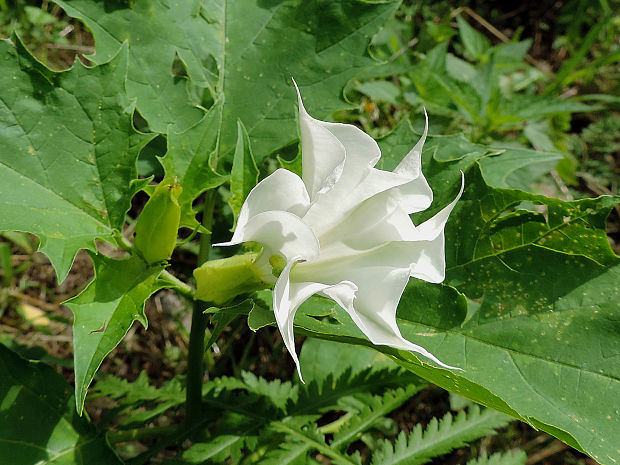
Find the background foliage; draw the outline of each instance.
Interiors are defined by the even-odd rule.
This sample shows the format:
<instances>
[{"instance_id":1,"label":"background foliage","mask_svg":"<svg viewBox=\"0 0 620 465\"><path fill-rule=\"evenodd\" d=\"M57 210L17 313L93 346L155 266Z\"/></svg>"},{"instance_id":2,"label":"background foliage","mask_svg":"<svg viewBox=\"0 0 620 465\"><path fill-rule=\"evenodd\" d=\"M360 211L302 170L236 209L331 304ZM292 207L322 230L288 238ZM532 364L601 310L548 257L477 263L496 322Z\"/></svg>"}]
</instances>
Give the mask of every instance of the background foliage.
<instances>
[{"instance_id":1,"label":"background foliage","mask_svg":"<svg viewBox=\"0 0 620 465\"><path fill-rule=\"evenodd\" d=\"M441 459L442 463L525 464L525 453L506 450L523 445L532 464L563 449L558 441L529 445L517 422L490 439L514 417L605 464L619 461L620 321L618 188L618 90L620 17L611 1L526 2L521 6L472 3L456 9L450 2L280 1L115 1L57 0L54 5L0 0L2 67L0 71L0 213L2 281L0 375L0 455L22 463L291 463L424 463L481 438L483 442ZM303 305L296 320L298 333L308 335L300 355L307 385L297 384L278 335L265 327L273 324L269 290L245 296L223 308L211 308L201 420L190 428L182 427L188 312L184 297L190 292L159 264L149 266L130 252L131 231L153 179L174 178L183 186L181 239L168 271L186 281L196 263L199 246L194 234L226 240L242 199L257 180L280 166L300 170L292 77L296 79L309 112L315 117L355 123L380 140L382 169L392 169L418 139L423 106L430 112L430 136L424 148L424 172L436 195L431 210L413 219L420 222L454 197L463 170L467 187L446 228L447 280L439 286L411 280L397 311L402 334L463 371L440 370L408 353L383 347L364 349L369 344L340 308L318 297ZM65 336L70 317L57 303L68 299L73 318L73 358ZM450 404L431 383L486 406L452 398ZM55 364L75 386L75 396L66 381L44 362ZM574 452L557 459L579 463L589 459ZM157 323L147 334L133 326L134 321ZM77 295L93 272L83 248L94 264L95 279ZM74 52L90 52L67 69ZM37 247L52 262L47 274ZM204 221L211 209L215 213L213 225Z\"/></svg>"}]
</instances>

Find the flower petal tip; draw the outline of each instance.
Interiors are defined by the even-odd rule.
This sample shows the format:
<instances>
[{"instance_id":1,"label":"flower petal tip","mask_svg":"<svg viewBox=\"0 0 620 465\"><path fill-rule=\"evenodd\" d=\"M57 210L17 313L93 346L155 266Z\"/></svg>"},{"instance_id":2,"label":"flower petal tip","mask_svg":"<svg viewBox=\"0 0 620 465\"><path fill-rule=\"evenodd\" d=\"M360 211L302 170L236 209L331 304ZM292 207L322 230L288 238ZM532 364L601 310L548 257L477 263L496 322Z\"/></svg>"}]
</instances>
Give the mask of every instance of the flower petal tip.
<instances>
[{"instance_id":1,"label":"flower petal tip","mask_svg":"<svg viewBox=\"0 0 620 465\"><path fill-rule=\"evenodd\" d=\"M301 95L300 90L294 78L291 77L293 83L297 93L299 109L300 114L307 115L307 113L303 104L303 101Z\"/></svg>"},{"instance_id":2,"label":"flower petal tip","mask_svg":"<svg viewBox=\"0 0 620 465\"><path fill-rule=\"evenodd\" d=\"M300 380L302 384L306 384L304 379L303 378L299 364L297 364L297 372Z\"/></svg>"}]
</instances>

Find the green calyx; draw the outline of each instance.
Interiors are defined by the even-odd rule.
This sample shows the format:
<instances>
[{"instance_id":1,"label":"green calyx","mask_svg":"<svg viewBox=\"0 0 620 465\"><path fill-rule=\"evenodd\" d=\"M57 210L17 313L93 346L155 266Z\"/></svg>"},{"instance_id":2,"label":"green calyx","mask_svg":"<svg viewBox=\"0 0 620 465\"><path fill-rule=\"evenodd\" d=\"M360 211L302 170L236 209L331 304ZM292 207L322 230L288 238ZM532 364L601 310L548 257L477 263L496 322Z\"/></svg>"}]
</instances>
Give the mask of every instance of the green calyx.
<instances>
[{"instance_id":1,"label":"green calyx","mask_svg":"<svg viewBox=\"0 0 620 465\"><path fill-rule=\"evenodd\" d=\"M269 258L269 262L272 267L272 273L274 277L278 278L284 269L286 265L286 260L282 257L280 255L274 254Z\"/></svg>"},{"instance_id":2,"label":"green calyx","mask_svg":"<svg viewBox=\"0 0 620 465\"><path fill-rule=\"evenodd\" d=\"M246 254L234 256L224 259L209 261L193 271L196 282L196 299L211 302L217 305L225 303L230 301L239 295L267 288L271 285L261 279L254 265L257 254Z\"/></svg>"},{"instance_id":3,"label":"green calyx","mask_svg":"<svg viewBox=\"0 0 620 465\"><path fill-rule=\"evenodd\" d=\"M181 210L178 200L183 188L175 181L163 180L155 189L154 193L146 204L138 218L135 229L134 247L140 256L150 265L170 258L175 247L180 220Z\"/></svg>"}]
</instances>

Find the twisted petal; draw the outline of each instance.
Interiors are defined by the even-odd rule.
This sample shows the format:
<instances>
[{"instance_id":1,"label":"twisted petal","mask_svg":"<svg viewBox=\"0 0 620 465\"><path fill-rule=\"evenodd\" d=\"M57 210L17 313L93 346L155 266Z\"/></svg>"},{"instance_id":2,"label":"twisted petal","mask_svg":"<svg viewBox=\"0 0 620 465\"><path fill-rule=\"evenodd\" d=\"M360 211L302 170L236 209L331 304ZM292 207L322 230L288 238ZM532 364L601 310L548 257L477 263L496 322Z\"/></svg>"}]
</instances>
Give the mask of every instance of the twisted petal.
<instances>
[{"instance_id":1,"label":"twisted petal","mask_svg":"<svg viewBox=\"0 0 620 465\"><path fill-rule=\"evenodd\" d=\"M463 193L464 187L464 175L461 170L461 186L458 194L454 200L431 218L418 226L416 240L434 240L439 234L443 234L443 230L451 212Z\"/></svg>"},{"instance_id":2,"label":"twisted petal","mask_svg":"<svg viewBox=\"0 0 620 465\"><path fill-rule=\"evenodd\" d=\"M242 241L237 241L237 231L242 230L250 219L260 213L271 210L287 211L301 217L305 214L310 205L310 200L302 180L296 174L284 169L279 169L260 182L251 190L242 207L239 215L236 229L231 242L238 243Z\"/></svg>"},{"instance_id":3,"label":"twisted petal","mask_svg":"<svg viewBox=\"0 0 620 465\"><path fill-rule=\"evenodd\" d=\"M300 257L295 257L289 261L276 282L273 295L273 304L276 321L284 342L296 365L299 376L303 383L299 360L295 349L293 324L296 311L303 302L316 293L322 293L332 298L341 306L351 306L357 289L353 283L346 281L333 285L328 285L312 282L290 283L290 273L293 266L304 259Z\"/></svg>"},{"instance_id":4,"label":"twisted petal","mask_svg":"<svg viewBox=\"0 0 620 465\"><path fill-rule=\"evenodd\" d=\"M433 241L443 233L443 229L452 210L462 194L464 183L464 177L462 176L461 188L455 199L429 220L416 227L409 217L407 205L403 205L402 198L396 188L377 195L367 200L354 210L337 226L321 237L321 257L326 259L338 254L345 255L350 254L343 251L343 247L352 249L356 251L369 250L387 243L395 241Z\"/></svg>"},{"instance_id":5,"label":"twisted petal","mask_svg":"<svg viewBox=\"0 0 620 465\"><path fill-rule=\"evenodd\" d=\"M450 368L423 348L404 339L401 334L396 322L396 308L411 274L411 264L421 260L418 276L436 279L443 275L443 250L439 247L431 247L431 253L439 253L442 257L428 256L429 246L428 242L393 242L369 252L365 252L330 262L300 263L293 271L292 280L309 280L311 276L320 277L324 283L349 281L357 287L356 299L339 301L335 299L349 314L356 324L373 344L390 346L398 349L409 350L422 354L442 366ZM430 263L431 269L425 268ZM443 240L442 235L438 240Z\"/></svg>"},{"instance_id":6,"label":"twisted petal","mask_svg":"<svg viewBox=\"0 0 620 465\"><path fill-rule=\"evenodd\" d=\"M298 92L299 108L299 118L302 154L302 160L303 180L313 202L319 194L327 192L333 187L340 177L344 168L346 153L346 149L336 136L326 128L324 123L309 116L304 107L298 88L295 83Z\"/></svg>"},{"instance_id":7,"label":"twisted petal","mask_svg":"<svg viewBox=\"0 0 620 465\"><path fill-rule=\"evenodd\" d=\"M349 125L338 125L340 133L344 134L346 129L347 136L340 136L346 151L345 167L338 181L329 191L313 200L311 207L303 218L306 223L310 225L319 237L348 220L347 215L375 197L389 191L391 196L399 203L401 209L410 214L424 210L431 205L433 197L432 191L421 171L421 153L427 134L427 124L420 140L393 172L384 171L372 168L380 156L378 147L372 138L353 126ZM322 123L330 127L337 126L333 123ZM325 215L324 211L329 211L330 215ZM366 154L365 158L359 154Z\"/></svg>"},{"instance_id":8,"label":"twisted petal","mask_svg":"<svg viewBox=\"0 0 620 465\"><path fill-rule=\"evenodd\" d=\"M255 241L263 244L263 251L262 256L267 257L276 254L283 256L288 262L294 258L301 260L313 260L319 255L319 244L318 240L310 228L297 216L292 213L284 211L265 211L250 218L242 228L238 225L233 238L230 242L213 244L217 246L227 246L249 241Z\"/></svg>"},{"instance_id":9,"label":"twisted petal","mask_svg":"<svg viewBox=\"0 0 620 465\"><path fill-rule=\"evenodd\" d=\"M321 249L321 258L313 263L299 263L291 278L295 281L319 280L324 283L334 283L348 280L358 288L355 301L338 302L347 312L372 343L416 352L425 356L442 366L452 368L439 360L423 348L404 339L396 323L396 308L410 276L434 283L442 282L445 277L444 228L449 215L463 192L463 176L461 188L455 200L416 229L404 210L388 201L383 204L384 209L368 219L373 221L363 223L364 216L357 218L353 215L346 224L348 231L340 230L339 233L350 233L349 237ZM387 242L371 249L364 248L376 243L377 237ZM357 250L350 244L357 245Z\"/></svg>"}]
</instances>

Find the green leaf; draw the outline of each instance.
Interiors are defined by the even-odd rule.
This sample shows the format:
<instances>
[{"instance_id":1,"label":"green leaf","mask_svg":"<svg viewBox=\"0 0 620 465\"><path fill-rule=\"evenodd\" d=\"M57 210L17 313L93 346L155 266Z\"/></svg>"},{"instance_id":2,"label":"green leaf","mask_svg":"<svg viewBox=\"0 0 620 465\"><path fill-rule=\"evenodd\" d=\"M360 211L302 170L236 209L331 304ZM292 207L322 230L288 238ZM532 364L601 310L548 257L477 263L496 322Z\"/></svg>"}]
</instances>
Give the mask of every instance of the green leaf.
<instances>
[{"instance_id":1,"label":"green leaf","mask_svg":"<svg viewBox=\"0 0 620 465\"><path fill-rule=\"evenodd\" d=\"M588 112L598 110L602 107L584 104L573 100L564 100L555 98L543 97L536 95L519 94L514 96L511 100L504 101L494 116L493 124L497 127L503 124L517 123L527 119L535 119L541 117L558 113Z\"/></svg>"},{"instance_id":2,"label":"green leaf","mask_svg":"<svg viewBox=\"0 0 620 465\"><path fill-rule=\"evenodd\" d=\"M355 90L375 100L383 101L394 104L398 104L397 100L401 93L401 89L391 82L381 80L379 81L374 81L362 83L356 86L355 85Z\"/></svg>"},{"instance_id":3,"label":"green leaf","mask_svg":"<svg viewBox=\"0 0 620 465\"><path fill-rule=\"evenodd\" d=\"M486 37L471 26L459 14L456 18L458 25L460 38L465 48L466 54L471 60L479 61L483 59L491 46L490 42Z\"/></svg>"},{"instance_id":4,"label":"green leaf","mask_svg":"<svg viewBox=\"0 0 620 465\"><path fill-rule=\"evenodd\" d=\"M448 53L445 59L445 69L450 76L451 77L459 81L471 83L476 77L478 70L472 65L466 61L459 58L452 54Z\"/></svg>"},{"instance_id":5,"label":"green leaf","mask_svg":"<svg viewBox=\"0 0 620 465\"><path fill-rule=\"evenodd\" d=\"M91 397L98 397L105 396L117 401L116 416L125 415L121 424L125 427L129 426L136 427L143 425L168 409L183 404L186 396L183 385L179 379L175 378L157 387L149 383L149 378L143 370L136 380L132 382L107 374L97 381L91 391Z\"/></svg>"},{"instance_id":6,"label":"green leaf","mask_svg":"<svg viewBox=\"0 0 620 465\"><path fill-rule=\"evenodd\" d=\"M235 226L240 211L244 201L249 193L256 184L258 180L259 171L256 165L247 131L240 120L238 121L237 130L237 144L235 149L231 174L230 185L231 195L228 202L233 212L235 220Z\"/></svg>"},{"instance_id":7,"label":"green leaf","mask_svg":"<svg viewBox=\"0 0 620 465\"><path fill-rule=\"evenodd\" d=\"M186 68L190 86L207 88L214 100L222 99L223 106L218 149L221 157L232 155L235 147L237 119L243 119L258 162L274 151L297 137L296 109L291 78L296 77L309 112L316 117L322 117L336 110L350 107L342 97L342 90L347 82L359 72L376 63L366 53L370 39L397 6L399 2L384 2L316 0L309 1L293 0L275 2L214 0L178 3L171 0L138 1L133 8L118 3L113 9L106 3L87 0L57 0L69 15L81 19L93 31L97 50L94 60L98 62L112 55L124 40L129 42L130 56L128 94L138 99L137 107L155 131L164 132L170 124L178 132L199 120L198 99L190 99L185 78L171 75L175 54Z\"/></svg>"},{"instance_id":8,"label":"green leaf","mask_svg":"<svg viewBox=\"0 0 620 465\"><path fill-rule=\"evenodd\" d=\"M474 440L494 433L494 430L505 426L510 422L510 418L498 412L485 408L481 413L478 407L474 406L469 413L461 412L454 418L449 412L439 422L434 417L423 432L421 424L417 424L409 436L401 432L393 445L389 440L384 441L381 447L373 455L372 465L394 465L403 463L414 465L425 463L434 457L450 452L453 448L462 447Z\"/></svg>"},{"instance_id":9,"label":"green leaf","mask_svg":"<svg viewBox=\"0 0 620 465\"><path fill-rule=\"evenodd\" d=\"M217 74L211 55L221 45L217 25L210 21L213 10L196 2L174 2L170 0L142 0L131 5L120 2L94 2L87 0L59 0L55 2L64 9L68 15L82 20L93 33L96 46L96 54L88 58L99 64L110 59L123 43L127 42L129 50L129 66L127 80L127 91L129 96L136 99L137 107L154 131L165 133L170 125L176 131L184 130L201 119L203 112L199 107L202 102L197 99L191 99L187 89L189 80L183 75L185 71L192 84L209 89L214 96ZM176 60L186 70L173 70Z\"/></svg>"},{"instance_id":10,"label":"green leaf","mask_svg":"<svg viewBox=\"0 0 620 465\"><path fill-rule=\"evenodd\" d=\"M454 174L460 169L469 169L473 163L478 162L484 178L487 183L493 187L514 188L530 191L532 187L532 182L541 176L551 171L563 156L557 153L536 151L529 149L507 146L485 146L468 141L463 134L449 136L428 136L424 149L425 154L431 154L438 161L454 161L461 160L461 165L454 169ZM395 168L402 158L419 139L421 135L415 132L408 120L403 120L393 131L378 142L383 156L376 167L390 171ZM452 201L446 195L445 202ZM429 123L432 128L432 115Z\"/></svg>"},{"instance_id":11,"label":"green leaf","mask_svg":"<svg viewBox=\"0 0 620 465\"><path fill-rule=\"evenodd\" d=\"M310 380L323 381L331 374L335 379L342 375L345 371L349 370L353 373L357 373L365 369L371 369L375 371L396 368L395 363L384 354L368 348L311 338L304 341L300 354L300 363L303 368L304 377Z\"/></svg>"},{"instance_id":12,"label":"green leaf","mask_svg":"<svg viewBox=\"0 0 620 465\"><path fill-rule=\"evenodd\" d=\"M87 465L96 463L117 464L122 463L108 446L103 435L98 434L93 426L84 418L80 418L76 413L71 386L51 367L39 362L31 362L23 359L0 344L0 455L3 463L14 465L30 465L34 463L62 465Z\"/></svg>"},{"instance_id":13,"label":"green leaf","mask_svg":"<svg viewBox=\"0 0 620 465\"><path fill-rule=\"evenodd\" d=\"M268 325L276 325L276 321L272 305L272 294L268 291L258 291L252 295L252 300L254 304L248 315L248 326L252 331L256 331L259 329Z\"/></svg>"},{"instance_id":14,"label":"green leaf","mask_svg":"<svg viewBox=\"0 0 620 465\"><path fill-rule=\"evenodd\" d=\"M399 2L374 3L363 1L295 0L271 3L227 1L219 19L225 43L217 59L221 67L220 89L225 95L219 153L231 153L235 145L237 119L241 117L248 132L257 161L261 161L274 150L296 138L297 131L296 114L291 78L296 78L308 112L319 119L336 110L350 107L342 98L343 86L359 72L376 63L367 55L367 48L372 36L395 10Z\"/></svg>"},{"instance_id":15,"label":"green leaf","mask_svg":"<svg viewBox=\"0 0 620 465\"><path fill-rule=\"evenodd\" d=\"M95 251L94 239L113 241L114 231L122 228L124 217L136 188L132 183L136 176L136 159L141 148L152 136L137 134L132 125L132 107L124 92L127 62L127 48L122 48L110 63L93 68L86 68L78 59L71 70L59 73L52 72L34 59L22 44L3 40L0 44L0 53L3 65L0 77L0 175L0 230L17 230L34 233L41 239L40 249L48 255L61 282L67 274L77 251L82 248Z\"/></svg>"},{"instance_id":16,"label":"green leaf","mask_svg":"<svg viewBox=\"0 0 620 465\"><path fill-rule=\"evenodd\" d=\"M275 406L279 408L283 411L286 411L286 405L289 399L297 400L297 386L293 386L290 381L283 382L278 379L271 381L259 377L249 372L241 372L241 377L248 391L265 397Z\"/></svg>"},{"instance_id":17,"label":"green leaf","mask_svg":"<svg viewBox=\"0 0 620 465\"><path fill-rule=\"evenodd\" d=\"M527 123L524 129L523 134L532 145L534 147L538 150L545 151L553 151L557 150L555 145L549 136L551 132L548 120L544 119L545 120L534 120Z\"/></svg>"},{"instance_id":18,"label":"green leaf","mask_svg":"<svg viewBox=\"0 0 620 465\"><path fill-rule=\"evenodd\" d=\"M543 175L553 170L558 161L563 158L561 154L549 152L541 152L533 150L510 147L502 150L500 154L483 158L478 162L486 182L490 185L497 187L517 189L528 191L532 191L532 183Z\"/></svg>"},{"instance_id":19,"label":"green leaf","mask_svg":"<svg viewBox=\"0 0 620 465\"><path fill-rule=\"evenodd\" d=\"M503 71L507 71L515 69L523 69L526 56L528 51L532 45L533 41L532 39L525 39L525 40L517 42L502 43L493 47L493 54L495 61L495 65Z\"/></svg>"},{"instance_id":20,"label":"green leaf","mask_svg":"<svg viewBox=\"0 0 620 465\"><path fill-rule=\"evenodd\" d=\"M260 460L262 465L308 465L313 463L307 456L310 447L306 444L302 442L286 442L286 441L279 444L277 448L268 451L264 458Z\"/></svg>"},{"instance_id":21,"label":"green leaf","mask_svg":"<svg viewBox=\"0 0 620 465\"><path fill-rule=\"evenodd\" d=\"M387 392L380 396L372 397L370 401L361 407L342 428L338 430L329 446L337 450L346 450L347 446L355 440L360 438L362 433L369 429L391 412L397 409L422 388L414 384L410 384L404 388L400 388L392 392Z\"/></svg>"},{"instance_id":22,"label":"green leaf","mask_svg":"<svg viewBox=\"0 0 620 465\"><path fill-rule=\"evenodd\" d=\"M236 451L236 455L241 455L241 449L244 445L245 441L243 437L231 434L216 436L210 443L204 443L200 442L194 444L181 455L185 463L196 464L202 464L210 460L218 463L222 463Z\"/></svg>"},{"instance_id":23,"label":"green leaf","mask_svg":"<svg viewBox=\"0 0 620 465\"><path fill-rule=\"evenodd\" d=\"M428 157L434 157L437 161L450 162L457 162L463 160L464 164L454 168L452 174L458 173L458 169L467 169L478 160L491 155L496 155L503 152L482 145L473 143L466 139L462 134L447 136L428 136L424 146L424 154ZM376 168L392 171L417 142L422 135L415 132L408 120L402 120L393 131L378 141L381 150L382 156L378 163ZM429 119L429 128L433 125L432 115ZM435 186L431 186L434 191L441 191Z\"/></svg>"},{"instance_id":24,"label":"green leaf","mask_svg":"<svg viewBox=\"0 0 620 465\"><path fill-rule=\"evenodd\" d=\"M192 228L198 227L198 222L195 217L196 213L192 205L193 201L204 192L219 186L229 179L228 177L217 174L213 167L217 164L216 147L222 108L218 105L210 110L201 121L181 133L168 132L168 149L165 157L159 159L164 168L166 178L176 179L182 185L183 190L178 200L181 207L181 225Z\"/></svg>"},{"instance_id":25,"label":"green leaf","mask_svg":"<svg viewBox=\"0 0 620 465\"><path fill-rule=\"evenodd\" d=\"M220 308L211 318L211 323L215 324L210 336L205 345L205 351L210 349L224 329L239 316L247 314L253 309L254 305L252 301L248 300L244 300L238 304L232 306Z\"/></svg>"},{"instance_id":26,"label":"green leaf","mask_svg":"<svg viewBox=\"0 0 620 465\"><path fill-rule=\"evenodd\" d=\"M429 78L433 79L438 85L442 92L446 94L470 123L480 123L483 115L483 101L474 87L468 83L462 82L458 82L445 73L438 73L430 71ZM430 100L432 102L434 98Z\"/></svg>"},{"instance_id":27,"label":"green leaf","mask_svg":"<svg viewBox=\"0 0 620 465\"><path fill-rule=\"evenodd\" d=\"M524 451L519 450L503 453L498 452L490 456L484 454L476 459L469 460L465 465L525 465L527 457Z\"/></svg>"},{"instance_id":28,"label":"green leaf","mask_svg":"<svg viewBox=\"0 0 620 465\"><path fill-rule=\"evenodd\" d=\"M74 342L75 385L77 412L81 414L88 387L104 358L114 349L127 333L134 321L138 320L146 328L148 324L144 311L144 302L154 292L163 286L155 281L163 266L148 266L142 259L135 257L125 260L116 260L100 255L91 254L95 267L95 278L82 293L66 302L74 315L73 334Z\"/></svg>"}]
</instances>

